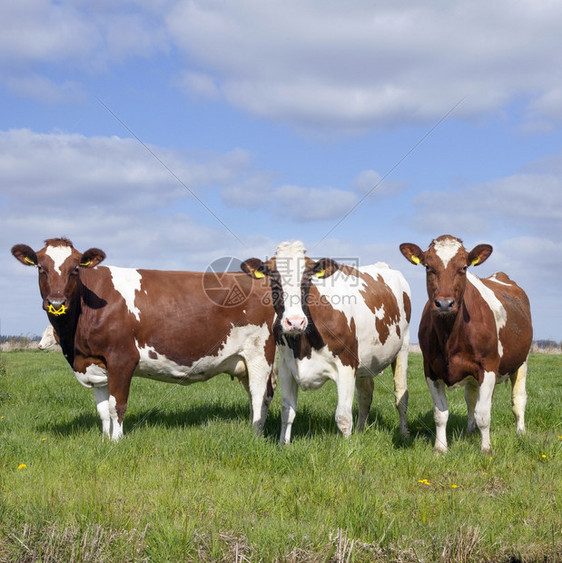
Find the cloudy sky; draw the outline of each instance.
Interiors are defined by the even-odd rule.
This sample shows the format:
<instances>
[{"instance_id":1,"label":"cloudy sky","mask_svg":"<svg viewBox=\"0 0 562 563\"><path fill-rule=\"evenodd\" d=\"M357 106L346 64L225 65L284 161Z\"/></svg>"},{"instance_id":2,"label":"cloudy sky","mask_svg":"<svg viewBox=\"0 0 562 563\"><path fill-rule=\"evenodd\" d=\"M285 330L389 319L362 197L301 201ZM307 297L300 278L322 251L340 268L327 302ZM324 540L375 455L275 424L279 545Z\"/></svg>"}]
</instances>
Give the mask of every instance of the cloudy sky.
<instances>
[{"instance_id":1,"label":"cloudy sky","mask_svg":"<svg viewBox=\"0 0 562 563\"><path fill-rule=\"evenodd\" d=\"M35 270L21 266L10 254L11 245L25 243L38 250L46 237L67 236L80 251L95 246L106 250L108 264L146 268L202 270L221 256L269 257L281 240L302 239L312 255L371 262L382 260L401 270L410 282L415 306L414 335L425 296L424 272L405 261L397 247L403 241L415 242L424 248L438 235L448 233L461 237L469 248L483 241L494 245L494 254L473 273L485 276L503 269L523 286L531 298L536 338L562 340L562 64L562 3L496 0L418 2L318 0L128 0L23 0L0 3L0 324L2 334L39 334L48 320L41 309Z\"/></svg>"}]
</instances>

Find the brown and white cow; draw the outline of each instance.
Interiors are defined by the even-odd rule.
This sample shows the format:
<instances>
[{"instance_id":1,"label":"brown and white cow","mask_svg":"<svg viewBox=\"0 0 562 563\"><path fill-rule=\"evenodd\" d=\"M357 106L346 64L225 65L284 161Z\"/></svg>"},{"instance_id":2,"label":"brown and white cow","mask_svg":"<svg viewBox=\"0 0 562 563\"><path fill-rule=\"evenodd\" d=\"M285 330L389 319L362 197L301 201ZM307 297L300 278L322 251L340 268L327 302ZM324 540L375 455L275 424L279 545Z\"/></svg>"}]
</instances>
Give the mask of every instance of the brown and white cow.
<instances>
[{"instance_id":1,"label":"brown and white cow","mask_svg":"<svg viewBox=\"0 0 562 563\"><path fill-rule=\"evenodd\" d=\"M526 388L527 358L532 340L532 325L529 301L524 291L504 273L497 273L488 278L481 279L466 271L468 267L481 264L492 254L492 246L482 243L469 252L464 247L461 240L449 235L443 235L433 241L424 253L416 244L406 243L400 245L401 252L413 264L422 264L426 269L428 300L423 311L419 329L419 341L423 356L425 374L434 405L434 417L436 425L435 452L447 451L446 425L449 413L445 388L465 384L465 397L468 409L467 433L473 431L478 427L481 433L481 450L486 453L491 452L490 429L492 395L496 384L510 377L512 385L512 404L518 434L525 433L524 416L526 401Z\"/></svg>"},{"instance_id":2,"label":"brown and white cow","mask_svg":"<svg viewBox=\"0 0 562 563\"><path fill-rule=\"evenodd\" d=\"M282 423L280 443L289 443L297 405L298 385L304 390L315 390L331 379L337 385L338 401L335 418L339 429L346 438L352 432L352 405L356 388L358 403L358 429L363 430L371 406L374 383L372 378L392 363L394 375L395 400L400 419L400 431L405 436L408 432L406 416L408 396L406 375L408 358L410 306L409 286L401 274L382 263L358 268L342 265L328 258L315 261L306 256L302 242L297 241L279 244L274 257L266 262L253 258L243 263L242 267L251 277L269 279L277 318L274 324L274 332L279 354L279 374L282 390Z\"/></svg>"},{"instance_id":3,"label":"brown and white cow","mask_svg":"<svg viewBox=\"0 0 562 563\"><path fill-rule=\"evenodd\" d=\"M46 246L36 253L27 245L15 245L12 254L25 265L37 266L43 307L58 335L63 352L79 382L88 387L93 387L104 434L117 441L123 434L122 427L132 375L185 385L206 380L218 374L229 373L243 383L250 397L252 422L258 433L262 431L273 390L271 375L275 354L275 345L271 329L274 314L269 289L250 283L244 273L221 274L219 289L216 275L196 272L165 271L97 266L106 257L103 251L93 248L83 253L77 251L68 239L58 238L45 241ZM243 287L249 298L236 305L220 299ZM208 290L211 286L217 289L210 300Z\"/></svg>"}]
</instances>

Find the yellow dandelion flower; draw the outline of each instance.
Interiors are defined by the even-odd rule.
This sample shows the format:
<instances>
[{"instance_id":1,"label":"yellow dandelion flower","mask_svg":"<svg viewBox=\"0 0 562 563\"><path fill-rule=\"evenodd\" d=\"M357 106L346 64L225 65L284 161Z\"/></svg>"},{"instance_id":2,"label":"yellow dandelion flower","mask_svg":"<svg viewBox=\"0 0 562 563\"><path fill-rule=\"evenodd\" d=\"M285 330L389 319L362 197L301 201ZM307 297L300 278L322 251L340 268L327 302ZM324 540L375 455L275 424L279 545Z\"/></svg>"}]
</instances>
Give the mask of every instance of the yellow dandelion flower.
<instances>
[{"instance_id":1,"label":"yellow dandelion flower","mask_svg":"<svg viewBox=\"0 0 562 563\"><path fill-rule=\"evenodd\" d=\"M48 439L44 437L40 439L42 440L40 441L44 442Z\"/></svg>"},{"instance_id":2,"label":"yellow dandelion flower","mask_svg":"<svg viewBox=\"0 0 562 563\"><path fill-rule=\"evenodd\" d=\"M23 463L18 466L18 470L24 469L27 468L27 465Z\"/></svg>"},{"instance_id":3,"label":"yellow dandelion flower","mask_svg":"<svg viewBox=\"0 0 562 563\"><path fill-rule=\"evenodd\" d=\"M548 458L547 457L547 455L543 454L540 456L544 459Z\"/></svg>"},{"instance_id":4,"label":"yellow dandelion flower","mask_svg":"<svg viewBox=\"0 0 562 563\"><path fill-rule=\"evenodd\" d=\"M457 486L459 485L453 484L452 483L451 488L455 489L459 487Z\"/></svg>"}]
</instances>

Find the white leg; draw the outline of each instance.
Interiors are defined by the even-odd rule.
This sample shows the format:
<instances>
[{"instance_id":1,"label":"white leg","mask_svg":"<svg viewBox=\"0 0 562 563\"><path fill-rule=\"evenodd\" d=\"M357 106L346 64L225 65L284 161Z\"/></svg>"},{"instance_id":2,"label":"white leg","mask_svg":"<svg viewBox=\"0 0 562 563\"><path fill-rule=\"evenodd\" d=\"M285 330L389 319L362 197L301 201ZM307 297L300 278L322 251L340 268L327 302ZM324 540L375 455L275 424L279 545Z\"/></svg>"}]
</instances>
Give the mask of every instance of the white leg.
<instances>
[{"instance_id":1,"label":"white leg","mask_svg":"<svg viewBox=\"0 0 562 563\"><path fill-rule=\"evenodd\" d=\"M338 374L338 378L336 382L338 395L338 400L335 418L338 428L346 438L350 436L353 425L352 411L355 385L355 378L356 376L354 368L342 368Z\"/></svg>"},{"instance_id":2,"label":"white leg","mask_svg":"<svg viewBox=\"0 0 562 563\"><path fill-rule=\"evenodd\" d=\"M400 352L392 364L394 382L395 404L399 414L399 426L401 435L405 438L409 436L409 431L407 421L407 409L409 393L407 387L408 348L406 345Z\"/></svg>"},{"instance_id":3,"label":"white leg","mask_svg":"<svg viewBox=\"0 0 562 563\"><path fill-rule=\"evenodd\" d=\"M363 431L368 417L372 401L374 385L374 381L373 377L368 376L366 377L357 377L356 383L356 387L358 407L358 414L357 429L360 433Z\"/></svg>"},{"instance_id":4,"label":"white leg","mask_svg":"<svg viewBox=\"0 0 562 563\"><path fill-rule=\"evenodd\" d=\"M112 425L111 441L118 441L123 435L123 425L118 420L118 415L116 407L116 400L113 395L109 395L108 406L109 404L109 415L111 419Z\"/></svg>"},{"instance_id":5,"label":"white leg","mask_svg":"<svg viewBox=\"0 0 562 563\"><path fill-rule=\"evenodd\" d=\"M292 425L296 415L297 402L298 396L298 386L290 370L289 366L283 357L283 355L280 351L279 358L279 377L281 385L282 397L282 412L281 416L282 422L279 444L286 444L290 443L291 437ZM289 355L293 352L289 350Z\"/></svg>"},{"instance_id":6,"label":"white leg","mask_svg":"<svg viewBox=\"0 0 562 563\"><path fill-rule=\"evenodd\" d=\"M480 431L482 440L481 445L482 452L487 454L491 453L490 431L491 409L492 398L496 382L496 374L493 372L484 372L484 376L482 384L480 385L478 397L475 407L474 415L476 423Z\"/></svg>"},{"instance_id":7,"label":"white leg","mask_svg":"<svg viewBox=\"0 0 562 563\"><path fill-rule=\"evenodd\" d=\"M521 435L525 433L525 410L527 398L526 389L527 361L514 373L510 376L512 387L512 409L516 419L516 432Z\"/></svg>"},{"instance_id":8,"label":"white leg","mask_svg":"<svg viewBox=\"0 0 562 563\"><path fill-rule=\"evenodd\" d=\"M107 385L93 388L98 411L102 424L102 434L110 439L111 425L111 421L109 409L109 389Z\"/></svg>"},{"instance_id":9,"label":"white leg","mask_svg":"<svg viewBox=\"0 0 562 563\"><path fill-rule=\"evenodd\" d=\"M252 424L258 436L263 433L265 422L272 396L268 396L268 380L272 367L268 365L264 358L259 361L255 361L247 366L248 372L248 378L243 380L249 396L251 413Z\"/></svg>"},{"instance_id":10,"label":"white leg","mask_svg":"<svg viewBox=\"0 0 562 563\"><path fill-rule=\"evenodd\" d=\"M441 380L434 381L429 378L426 378L429 390L433 400L434 408L434 419L436 426L436 434L434 446L434 450L436 453L447 452L447 445L446 428L449 414L448 405L445 389L445 383Z\"/></svg>"},{"instance_id":11,"label":"white leg","mask_svg":"<svg viewBox=\"0 0 562 563\"><path fill-rule=\"evenodd\" d=\"M466 430L467 434L475 431L477 427L476 424L474 413L479 391L479 387L475 379L470 381L468 381L465 387L465 399L467 406L467 425Z\"/></svg>"}]
</instances>

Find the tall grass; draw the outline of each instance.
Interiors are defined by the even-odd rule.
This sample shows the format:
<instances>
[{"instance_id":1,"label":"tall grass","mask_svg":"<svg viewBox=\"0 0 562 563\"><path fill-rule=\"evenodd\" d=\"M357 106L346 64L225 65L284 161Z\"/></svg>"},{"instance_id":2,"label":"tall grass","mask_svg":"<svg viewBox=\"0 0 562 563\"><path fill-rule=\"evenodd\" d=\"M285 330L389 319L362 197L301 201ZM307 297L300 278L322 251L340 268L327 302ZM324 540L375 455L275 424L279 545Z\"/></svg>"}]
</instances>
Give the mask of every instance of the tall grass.
<instances>
[{"instance_id":1,"label":"tall grass","mask_svg":"<svg viewBox=\"0 0 562 563\"><path fill-rule=\"evenodd\" d=\"M3 353L0 361L0 561L552 561L562 558L561 456L562 436L560 379L562 356L531 356L528 383L527 436L516 438L508 385L497 388L492 411L492 456L481 455L479 435L465 436L466 410L461 389L449 393L451 415L449 423L450 452L438 457L432 453L433 432L432 407L422 372L420 355L411 355L409 376L411 440L403 441L398 434L390 373L378 378L368 430L345 441L338 433L334 420L336 397L333 384L313 393L301 393L291 446L278 447L281 395L278 388L267 420L264 438L256 438L251 430L247 397L241 385L224 376L186 388L134 378L125 423L126 436L118 445L103 440L92 393L78 385L60 353L27 351Z\"/></svg>"}]
</instances>

